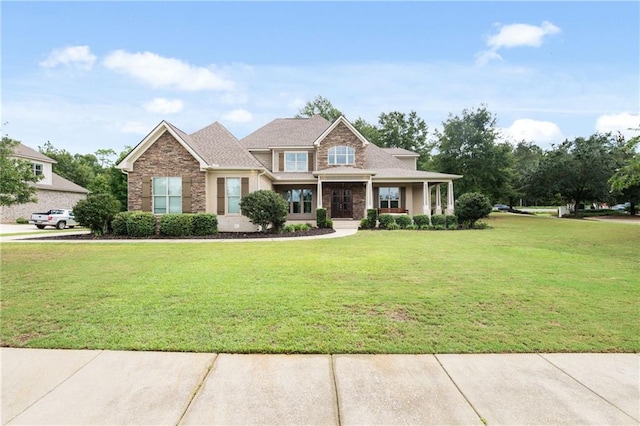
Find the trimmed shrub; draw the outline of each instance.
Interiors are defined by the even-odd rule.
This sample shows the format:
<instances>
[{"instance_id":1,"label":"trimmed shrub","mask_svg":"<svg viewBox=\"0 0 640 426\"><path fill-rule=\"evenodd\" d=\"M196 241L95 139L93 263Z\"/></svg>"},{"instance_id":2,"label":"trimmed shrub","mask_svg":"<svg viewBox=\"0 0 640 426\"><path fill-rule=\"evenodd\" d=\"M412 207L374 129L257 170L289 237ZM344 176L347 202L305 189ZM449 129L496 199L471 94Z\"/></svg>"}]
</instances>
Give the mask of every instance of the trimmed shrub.
<instances>
[{"instance_id":1,"label":"trimmed shrub","mask_svg":"<svg viewBox=\"0 0 640 426\"><path fill-rule=\"evenodd\" d=\"M306 231L311 229L312 227L310 224L306 223L303 224L300 223L296 224L291 224L284 227L283 230L285 232L289 232Z\"/></svg>"},{"instance_id":2,"label":"trimmed shrub","mask_svg":"<svg viewBox=\"0 0 640 426\"><path fill-rule=\"evenodd\" d=\"M327 210L324 208L317 208L316 211L316 219L317 227L320 228L327 228Z\"/></svg>"},{"instance_id":3,"label":"trimmed shrub","mask_svg":"<svg viewBox=\"0 0 640 426\"><path fill-rule=\"evenodd\" d=\"M416 230L419 228L416 225L412 224L406 227L407 230Z\"/></svg>"},{"instance_id":4,"label":"trimmed shrub","mask_svg":"<svg viewBox=\"0 0 640 426\"><path fill-rule=\"evenodd\" d=\"M399 225L397 223L393 222L393 223L388 224L386 228L388 230L397 230L401 229Z\"/></svg>"},{"instance_id":5,"label":"trimmed shrub","mask_svg":"<svg viewBox=\"0 0 640 426\"><path fill-rule=\"evenodd\" d=\"M218 220L215 214L202 213L198 213L193 215L191 220L192 226L192 235L198 236L202 236L211 235L217 234L218 230Z\"/></svg>"},{"instance_id":6,"label":"trimmed shrub","mask_svg":"<svg viewBox=\"0 0 640 426\"><path fill-rule=\"evenodd\" d=\"M241 211L243 215L249 218L250 222L261 227L262 233L273 232L279 232L285 224L289 208L289 205L282 195L270 190L258 190L243 197L240 202Z\"/></svg>"},{"instance_id":7,"label":"trimmed shrub","mask_svg":"<svg viewBox=\"0 0 640 426\"><path fill-rule=\"evenodd\" d=\"M437 230L445 230L446 228L444 224L436 224L438 225L434 225L433 224L432 229Z\"/></svg>"},{"instance_id":8,"label":"trimmed shrub","mask_svg":"<svg viewBox=\"0 0 640 426\"><path fill-rule=\"evenodd\" d=\"M419 228L421 230L429 230L431 229L431 225L420 225Z\"/></svg>"},{"instance_id":9,"label":"trimmed shrub","mask_svg":"<svg viewBox=\"0 0 640 426\"><path fill-rule=\"evenodd\" d=\"M325 228L333 229L333 220L329 218L327 218L325 222Z\"/></svg>"},{"instance_id":10,"label":"trimmed shrub","mask_svg":"<svg viewBox=\"0 0 640 426\"><path fill-rule=\"evenodd\" d=\"M382 229L387 229L390 224L395 224L395 219L393 218L395 217L390 214L381 214L378 219L379 223L379 227Z\"/></svg>"},{"instance_id":11,"label":"trimmed shrub","mask_svg":"<svg viewBox=\"0 0 640 426\"><path fill-rule=\"evenodd\" d=\"M127 219L127 235L131 237L149 237L155 235L156 231L156 217L150 212L141 212L133 212Z\"/></svg>"},{"instance_id":12,"label":"trimmed shrub","mask_svg":"<svg viewBox=\"0 0 640 426\"><path fill-rule=\"evenodd\" d=\"M412 224L412 219L407 215L400 215L395 218L396 224L398 224L401 229L405 229L410 225Z\"/></svg>"},{"instance_id":13,"label":"trimmed shrub","mask_svg":"<svg viewBox=\"0 0 640 426\"><path fill-rule=\"evenodd\" d=\"M431 222L434 227L441 226L444 228L446 225L446 217L443 215L433 215L431 218Z\"/></svg>"},{"instance_id":14,"label":"trimmed shrub","mask_svg":"<svg viewBox=\"0 0 640 426\"><path fill-rule=\"evenodd\" d=\"M23 217L20 217L16 219L16 223L19 224L28 224L29 222L29 220Z\"/></svg>"},{"instance_id":15,"label":"trimmed shrub","mask_svg":"<svg viewBox=\"0 0 640 426\"><path fill-rule=\"evenodd\" d=\"M114 235L128 235L127 229L127 225L128 217L136 212L130 211L126 211L124 212L120 212L115 215L113 219L111 224Z\"/></svg>"},{"instance_id":16,"label":"trimmed shrub","mask_svg":"<svg viewBox=\"0 0 640 426\"><path fill-rule=\"evenodd\" d=\"M420 215L416 215L413 217L413 221L416 226L421 227L425 225L427 226L430 225L429 215L422 214Z\"/></svg>"},{"instance_id":17,"label":"trimmed shrub","mask_svg":"<svg viewBox=\"0 0 640 426\"><path fill-rule=\"evenodd\" d=\"M378 213L377 209L368 209L367 212L367 218L362 220L366 220L366 227L364 228L372 229L376 227L377 223Z\"/></svg>"},{"instance_id":18,"label":"trimmed shrub","mask_svg":"<svg viewBox=\"0 0 640 426\"><path fill-rule=\"evenodd\" d=\"M458 216L452 215L449 215L445 216L445 224L446 228L451 230L455 230L458 228L457 217Z\"/></svg>"},{"instance_id":19,"label":"trimmed shrub","mask_svg":"<svg viewBox=\"0 0 640 426\"><path fill-rule=\"evenodd\" d=\"M474 228L475 222L482 218L486 217L492 212L492 206L488 198L482 194L477 192L470 192L464 194L457 199L455 203L455 209L457 216L459 222L467 224L469 228Z\"/></svg>"},{"instance_id":20,"label":"trimmed shrub","mask_svg":"<svg viewBox=\"0 0 640 426\"><path fill-rule=\"evenodd\" d=\"M192 229L192 219L191 215L183 214L165 214L160 217L160 225L159 227L160 235L172 237L182 237L191 235Z\"/></svg>"},{"instance_id":21,"label":"trimmed shrub","mask_svg":"<svg viewBox=\"0 0 640 426\"><path fill-rule=\"evenodd\" d=\"M362 218L364 219L361 219L359 227L361 229L370 229L369 226L369 222L367 218Z\"/></svg>"},{"instance_id":22,"label":"trimmed shrub","mask_svg":"<svg viewBox=\"0 0 640 426\"><path fill-rule=\"evenodd\" d=\"M111 228L111 223L114 217L120 210L120 203L113 195L105 193L99 193L95 194L89 194L86 199L78 201L73 210L77 222L82 226L89 228L94 235L101 235L110 232Z\"/></svg>"}]
</instances>

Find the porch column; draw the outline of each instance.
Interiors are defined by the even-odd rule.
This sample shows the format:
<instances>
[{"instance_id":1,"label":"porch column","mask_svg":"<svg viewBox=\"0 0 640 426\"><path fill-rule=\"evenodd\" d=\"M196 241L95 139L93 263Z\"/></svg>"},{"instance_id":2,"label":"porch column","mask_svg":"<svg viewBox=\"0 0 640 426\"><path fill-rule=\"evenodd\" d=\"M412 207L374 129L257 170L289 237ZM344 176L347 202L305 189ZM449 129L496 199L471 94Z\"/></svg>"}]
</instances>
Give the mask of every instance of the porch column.
<instances>
[{"instance_id":1,"label":"porch column","mask_svg":"<svg viewBox=\"0 0 640 426\"><path fill-rule=\"evenodd\" d=\"M424 185L424 212L427 216L431 217L431 189L428 182L425 182Z\"/></svg>"},{"instance_id":2,"label":"porch column","mask_svg":"<svg viewBox=\"0 0 640 426\"><path fill-rule=\"evenodd\" d=\"M449 181L448 183L447 194L447 203L446 214L449 215L453 215L454 213L454 198L453 185L453 181Z\"/></svg>"},{"instance_id":3,"label":"porch column","mask_svg":"<svg viewBox=\"0 0 640 426\"><path fill-rule=\"evenodd\" d=\"M323 198L322 189L322 182L320 177L318 175L317 192L317 208L321 208L323 207L322 196Z\"/></svg>"},{"instance_id":4,"label":"porch column","mask_svg":"<svg viewBox=\"0 0 640 426\"><path fill-rule=\"evenodd\" d=\"M441 193L440 184L437 184L436 187L436 203L435 214L440 215L442 214L441 197Z\"/></svg>"},{"instance_id":5,"label":"porch column","mask_svg":"<svg viewBox=\"0 0 640 426\"><path fill-rule=\"evenodd\" d=\"M366 209L373 209L373 190L371 177L370 177L366 184ZM366 211L365 213L365 218L366 216Z\"/></svg>"}]
</instances>

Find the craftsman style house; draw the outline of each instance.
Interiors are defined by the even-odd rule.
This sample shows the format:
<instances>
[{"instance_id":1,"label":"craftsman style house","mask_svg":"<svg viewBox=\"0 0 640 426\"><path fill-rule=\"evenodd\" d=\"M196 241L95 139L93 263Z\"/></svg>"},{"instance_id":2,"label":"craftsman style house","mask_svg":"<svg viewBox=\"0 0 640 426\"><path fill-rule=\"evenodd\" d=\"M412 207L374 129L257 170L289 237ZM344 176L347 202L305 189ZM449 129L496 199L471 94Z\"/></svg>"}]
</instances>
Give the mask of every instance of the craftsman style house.
<instances>
[{"instance_id":1,"label":"craftsman style house","mask_svg":"<svg viewBox=\"0 0 640 426\"><path fill-rule=\"evenodd\" d=\"M163 120L117 165L128 176L128 210L151 211L155 213L204 212L217 213L220 231L253 231L257 228L241 215L239 204L242 197L250 192L262 189L273 190L281 194L289 202L289 221L315 222L316 208L326 208L328 216L334 219L359 220L367 215L365 210L375 208L382 213L432 214L453 213L453 181L463 176L415 170L418 154L399 148L383 149L369 142L342 116L332 123L319 116L308 118L276 119L239 141L218 122L189 135ZM446 186L446 208L441 207L441 186Z\"/></svg>"}]
</instances>

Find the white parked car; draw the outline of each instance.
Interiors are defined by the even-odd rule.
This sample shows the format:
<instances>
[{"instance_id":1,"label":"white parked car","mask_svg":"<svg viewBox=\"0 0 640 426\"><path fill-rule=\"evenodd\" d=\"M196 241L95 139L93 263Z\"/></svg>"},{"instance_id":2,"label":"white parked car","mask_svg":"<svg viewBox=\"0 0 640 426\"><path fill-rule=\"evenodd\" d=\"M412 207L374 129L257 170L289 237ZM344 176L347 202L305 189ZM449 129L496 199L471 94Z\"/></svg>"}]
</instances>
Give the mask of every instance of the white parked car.
<instances>
[{"instance_id":1,"label":"white parked car","mask_svg":"<svg viewBox=\"0 0 640 426\"><path fill-rule=\"evenodd\" d=\"M29 221L30 224L34 224L38 229L43 229L47 226L52 226L58 229L65 229L66 227L73 228L78 225L74 216L73 211L65 209L52 209L45 213L33 213Z\"/></svg>"}]
</instances>

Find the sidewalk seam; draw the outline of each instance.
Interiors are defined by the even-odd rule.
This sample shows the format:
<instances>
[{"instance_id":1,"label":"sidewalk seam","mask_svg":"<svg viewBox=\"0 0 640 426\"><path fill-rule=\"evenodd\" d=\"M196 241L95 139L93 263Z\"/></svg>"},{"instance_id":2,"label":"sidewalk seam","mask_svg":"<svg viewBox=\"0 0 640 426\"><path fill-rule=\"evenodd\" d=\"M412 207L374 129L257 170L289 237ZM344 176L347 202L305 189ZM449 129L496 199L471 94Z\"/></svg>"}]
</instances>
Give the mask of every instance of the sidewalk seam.
<instances>
[{"instance_id":1,"label":"sidewalk seam","mask_svg":"<svg viewBox=\"0 0 640 426\"><path fill-rule=\"evenodd\" d=\"M179 425L181 424L189 409L192 405L197 396L202 388L202 387L214 368L214 367L219 356L220 355L216 353L210 363L208 363L206 371L202 374L200 379L192 391L189 400L186 402L185 407L175 425Z\"/></svg>"},{"instance_id":2,"label":"sidewalk seam","mask_svg":"<svg viewBox=\"0 0 640 426\"><path fill-rule=\"evenodd\" d=\"M76 375L79 371L86 367L90 363L94 361L94 360L105 352L104 350L100 350L97 354L82 365L74 371L67 377L48 391L32 403L26 407L19 413L4 423L5 425L8 424L31 408L34 405L54 391L72 377Z\"/></svg>"},{"instance_id":3,"label":"sidewalk seam","mask_svg":"<svg viewBox=\"0 0 640 426\"><path fill-rule=\"evenodd\" d=\"M467 402L476 414L481 422L485 425L487 425L487 421L480 413L462 390L451 376L438 357L437 354L433 354L433 356L436 360L442 369L459 392Z\"/></svg>"},{"instance_id":4,"label":"sidewalk seam","mask_svg":"<svg viewBox=\"0 0 640 426\"><path fill-rule=\"evenodd\" d=\"M335 371L334 364L334 355L330 353L330 366L332 378L333 388L335 397L337 413L338 426L341 426L341 409L338 391Z\"/></svg>"},{"instance_id":5,"label":"sidewalk seam","mask_svg":"<svg viewBox=\"0 0 640 426\"><path fill-rule=\"evenodd\" d=\"M557 369L569 377L577 383L595 395L599 398L603 400L633 420L637 422L638 420L624 410L619 407L586 385L566 371L545 357L543 353L538 353L536 354L547 362L553 367Z\"/></svg>"}]
</instances>

